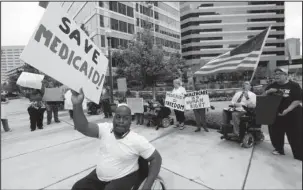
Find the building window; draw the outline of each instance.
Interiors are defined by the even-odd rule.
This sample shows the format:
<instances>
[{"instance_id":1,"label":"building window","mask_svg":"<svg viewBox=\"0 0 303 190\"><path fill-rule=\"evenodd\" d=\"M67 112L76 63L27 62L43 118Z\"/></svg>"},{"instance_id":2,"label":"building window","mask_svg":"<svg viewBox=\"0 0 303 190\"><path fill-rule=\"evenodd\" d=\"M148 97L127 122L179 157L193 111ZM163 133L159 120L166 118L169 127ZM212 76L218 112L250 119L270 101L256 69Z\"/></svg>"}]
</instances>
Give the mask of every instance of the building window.
<instances>
[{"instance_id":1,"label":"building window","mask_svg":"<svg viewBox=\"0 0 303 190\"><path fill-rule=\"evenodd\" d=\"M128 24L128 33L130 34L134 34L134 25L129 23Z\"/></svg>"},{"instance_id":2,"label":"building window","mask_svg":"<svg viewBox=\"0 0 303 190\"><path fill-rule=\"evenodd\" d=\"M118 9L119 11L118 12L122 14L126 15L126 5L122 4L123 3L118 3Z\"/></svg>"},{"instance_id":3,"label":"building window","mask_svg":"<svg viewBox=\"0 0 303 190\"><path fill-rule=\"evenodd\" d=\"M155 11L155 19L159 20L159 13Z\"/></svg>"},{"instance_id":4,"label":"building window","mask_svg":"<svg viewBox=\"0 0 303 190\"><path fill-rule=\"evenodd\" d=\"M139 26L139 22L140 22L139 18L136 18L136 22L137 20L136 25Z\"/></svg>"},{"instance_id":5,"label":"building window","mask_svg":"<svg viewBox=\"0 0 303 190\"><path fill-rule=\"evenodd\" d=\"M117 38L112 37L111 40L111 47L114 48L118 48L119 44L119 39Z\"/></svg>"},{"instance_id":6,"label":"building window","mask_svg":"<svg viewBox=\"0 0 303 190\"><path fill-rule=\"evenodd\" d=\"M118 10L118 5L116 1L111 1L110 0L109 5L110 10L117 12Z\"/></svg>"},{"instance_id":7,"label":"building window","mask_svg":"<svg viewBox=\"0 0 303 190\"><path fill-rule=\"evenodd\" d=\"M103 1L99 1L99 7L104 7L104 5Z\"/></svg>"},{"instance_id":8,"label":"building window","mask_svg":"<svg viewBox=\"0 0 303 190\"><path fill-rule=\"evenodd\" d=\"M136 12L139 12L139 5L140 4L136 3Z\"/></svg>"},{"instance_id":9,"label":"building window","mask_svg":"<svg viewBox=\"0 0 303 190\"><path fill-rule=\"evenodd\" d=\"M111 29L115 30L119 30L119 25L118 20L111 18Z\"/></svg>"},{"instance_id":10,"label":"building window","mask_svg":"<svg viewBox=\"0 0 303 190\"><path fill-rule=\"evenodd\" d=\"M128 16L133 18L134 16L133 8L128 6L127 7L127 16Z\"/></svg>"},{"instance_id":11,"label":"building window","mask_svg":"<svg viewBox=\"0 0 303 190\"><path fill-rule=\"evenodd\" d=\"M140 12L142 15L143 11L143 7L144 6L140 5Z\"/></svg>"},{"instance_id":12,"label":"building window","mask_svg":"<svg viewBox=\"0 0 303 190\"><path fill-rule=\"evenodd\" d=\"M101 47L105 47L105 36L103 35L101 35Z\"/></svg>"},{"instance_id":13,"label":"building window","mask_svg":"<svg viewBox=\"0 0 303 190\"><path fill-rule=\"evenodd\" d=\"M103 27L104 27L104 16L102 15L100 15L100 26Z\"/></svg>"},{"instance_id":14,"label":"building window","mask_svg":"<svg viewBox=\"0 0 303 190\"><path fill-rule=\"evenodd\" d=\"M119 21L119 31L127 33L127 23L123 21Z\"/></svg>"},{"instance_id":15,"label":"building window","mask_svg":"<svg viewBox=\"0 0 303 190\"><path fill-rule=\"evenodd\" d=\"M156 24L155 27L155 31L158 32L159 32L159 25Z\"/></svg>"}]
</instances>

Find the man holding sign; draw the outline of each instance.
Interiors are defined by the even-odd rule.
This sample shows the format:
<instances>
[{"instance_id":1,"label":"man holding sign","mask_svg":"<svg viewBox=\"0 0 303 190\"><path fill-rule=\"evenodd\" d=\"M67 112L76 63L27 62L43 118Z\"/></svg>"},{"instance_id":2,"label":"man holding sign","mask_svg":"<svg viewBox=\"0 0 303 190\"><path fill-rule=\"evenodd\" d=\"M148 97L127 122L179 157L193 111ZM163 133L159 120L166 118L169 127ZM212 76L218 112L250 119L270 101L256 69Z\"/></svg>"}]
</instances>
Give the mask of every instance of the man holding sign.
<instances>
[{"instance_id":1,"label":"man holding sign","mask_svg":"<svg viewBox=\"0 0 303 190\"><path fill-rule=\"evenodd\" d=\"M208 128L207 130L206 117L206 108L210 107L209 97L207 93L207 91L201 91L197 86L195 78L194 77L193 84L193 88L197 91L190 93L188 93L185 98L186 105L187 105L190 107L185 109L193 109L197 125L197 130L196 128L195 132L199 132L201 131L201 127L203 127L204 131L209 132Z\"/></svg>"}]
</instances>

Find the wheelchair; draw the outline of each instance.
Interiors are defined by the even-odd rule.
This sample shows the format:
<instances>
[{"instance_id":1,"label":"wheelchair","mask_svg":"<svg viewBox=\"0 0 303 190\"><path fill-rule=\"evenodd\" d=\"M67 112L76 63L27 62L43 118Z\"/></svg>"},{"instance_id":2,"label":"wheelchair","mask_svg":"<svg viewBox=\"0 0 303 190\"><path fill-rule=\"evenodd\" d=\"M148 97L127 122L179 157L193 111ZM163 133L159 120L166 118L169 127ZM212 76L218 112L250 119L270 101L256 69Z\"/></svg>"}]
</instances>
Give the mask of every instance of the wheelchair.
<instances>
[{"instance_id":1,"label":"wheelchair","mask_svg":"<svg viewBox=\"0 0 303 190\"><path fill-rule=\"evenodd\" d=\"M155 126L160 122L161 127L166 128L174 124L174 120L171 116L170 118L171 111L170 109L164 106L159 103L156 103L152 101L148 101L148 106L145 106L144 112L145 111L144 115L144 119L147 120L147 126L153 125L154 126ZM160 121L156 121L159 120L160 118Z\"/></svg>"},{"instance_id":2,"label":"wheelchair","mask_svg":"<svg viewBox=\"0 0 303 190\"><path fill-rule=\"evenodd\" d=\"M141 157L140 156L138 160L139 166L139 178L138 180L132 188L131 190L138 190L142 189L145 181L148 175L149 169L149 165L148 161ZM152 190L165 190L167 189L165 185L164 181L159 175L154 182L153 187L152 185Z\"/></svg>"},{"instance_id":3,"label":"wheelchair","mask_svg":"<svg viewBox=\"0 0 303 190\"><path fill-rule=\"evenodd\" d=\"M254 108L249 108L245 106L242 106L246 112L240 119L239 131L239 135L234 135L233 132L233 125L229 124L222 126L220 133L222 133L221 139L231 140L239 142L241 147L247 148L251 148L253 145L261 142L264 141L265 137L262 131L261 130L261 124L257 124L256 121L256 113ZM234 108L231 104L229 107L233 109Z\"/></svg>"}]
</instances>

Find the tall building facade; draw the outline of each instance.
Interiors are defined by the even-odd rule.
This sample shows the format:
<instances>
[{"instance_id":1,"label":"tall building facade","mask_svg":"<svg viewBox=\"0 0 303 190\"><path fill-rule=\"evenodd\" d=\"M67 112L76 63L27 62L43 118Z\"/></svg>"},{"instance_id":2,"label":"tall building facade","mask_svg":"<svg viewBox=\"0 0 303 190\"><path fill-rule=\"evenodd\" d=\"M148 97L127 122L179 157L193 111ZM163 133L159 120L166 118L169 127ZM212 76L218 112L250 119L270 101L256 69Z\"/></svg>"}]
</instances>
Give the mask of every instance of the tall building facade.
<instances>
[{"instance_id":1,"label":"tall building facade","mask_svg":"<svg viewBox=\"0 0 303 190\"><path fill-rule=\"evenodd\" d=\"M292 57L296 57L300 56L300 38L288 38L290 39L286 39L286 43L291 57L294 58Z\"/></svg>"},{"instance_id":2,"label":"tall building facade","mask_svg":"<svg viewBox=\"0 0 303 190\"><path fill-rule=\"evenodd\" d=\"M24 48L24 46L2 46L1 49L1 84L5 82L7 79L7 73L12 70L25 64L24 63L22 60L19 59L19 58Z\"/></svg>"},{"instance_id":3,"label":"tall building facade","mask_svg":"<svg viewBox=\"0 0 303 190\"><path fill-rule=\"evenodd\" d=\"M284 38L285 34L284 11L284 2L272 1L231 2L203 2L180 2L181 25L182 55L188 65L192 67L194 71L198 69L211 59L221 54L229 51L256 35L272 24L272 27L262 53L259 64L260 67L266 67L267 70L272 71L279 62L285 61L285 45Z\"/></svg>"},{"instance_id":4,"label":"tall building facade","mask_svg":"<svg viewBox=\"0 0 303 190\"><path fill-rule=\"evenodd\" d=\"M134 2L101 1L97 2L65 2L61 3L62 6L73 19L79 24L83 24L88 32L90 37L106 56L108 53L108 36L111 36L111 48L116 49L120 47L126 47L130 40L134 39L135 35L140 31L148 24L152 25L153 34L155 43L162 44L165 51L168 52L181 52L180 17L180 11L179 2ZM113 67L115 67L115 63L113 63Z\"/></svg>"}]
</instances>

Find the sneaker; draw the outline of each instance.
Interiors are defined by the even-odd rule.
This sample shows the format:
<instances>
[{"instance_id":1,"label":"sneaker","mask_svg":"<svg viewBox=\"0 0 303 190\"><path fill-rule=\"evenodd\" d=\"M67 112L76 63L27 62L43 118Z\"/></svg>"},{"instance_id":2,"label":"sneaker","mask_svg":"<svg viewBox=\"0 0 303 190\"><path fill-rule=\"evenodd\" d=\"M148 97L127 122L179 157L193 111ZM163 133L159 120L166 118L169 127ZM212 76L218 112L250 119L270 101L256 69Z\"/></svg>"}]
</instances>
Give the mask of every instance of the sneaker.
<instances>
[{"instance_id":1,"label":"sneaker","mask_svg":"<svg viewBox=\"0 0 303 190\"><path fill-rule=\"evenodd\" d=\"M200 132L201 130L202 129L198 128L193 132Z\"/></svg>"},{"instance_id":2,"label":"sneaker","mask_svg":"<svg viewBox=\"0 0 303 190\"><path fill-rule=\"evenodd\" d=\"M58 120L56 121L54 122L56 123L60 123L62 121Z\"/></svg>"},{"instance_id":3,"label":"sneaker","mask_svg":"<svg viewBox=\"0 0 303 190\"><path fill-rule=\"evenodd\" d=\"M177 128L181 125L179 124L177 124L173 127L176 128Z\"/></svg>"},{"instance_id":4,"label":"sneaker","mask_svg":"<svg viewBox=\"0 0 303 190\"><path fill-rule=\"evenodd\" d=\"M284 152L279 151L275 150L271 153L274 155L285 155Z\"/></svg>"}]
</instances>

